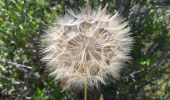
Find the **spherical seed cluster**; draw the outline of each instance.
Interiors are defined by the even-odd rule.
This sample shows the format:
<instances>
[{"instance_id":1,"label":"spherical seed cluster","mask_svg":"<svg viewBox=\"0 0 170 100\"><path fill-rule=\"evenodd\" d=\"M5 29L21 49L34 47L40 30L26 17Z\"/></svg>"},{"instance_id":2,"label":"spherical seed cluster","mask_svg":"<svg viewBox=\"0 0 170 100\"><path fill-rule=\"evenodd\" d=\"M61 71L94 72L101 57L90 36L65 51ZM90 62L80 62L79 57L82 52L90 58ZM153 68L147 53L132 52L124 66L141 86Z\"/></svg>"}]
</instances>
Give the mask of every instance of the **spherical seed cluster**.
<instances>
[{"instance_id":1,"label":"spherical seed cluster","mask_svg":"<svg viewBox=\"0 0 170 100\"><path fill-rule=\"evenodd\" d=\"M44 58L43 56L43 61L46 61L51 76L55 77L55 79L58 79L64 83L64 88L77 88L81 89L84 85L86 83L88 87L92 87L97 86L101 83L105 84L107 80L111 80L107 78L118 78L120 70L123 66L124 62L130 59L128 55L130 51L132 42L132 37L129 36L129 28L124 20L120 17L118 13L113 16L107 13L106 8L101 9L101 6L97 11L91 10L89 6L80 10L80 12L74 12L69 10L67 14L59 18L53 25L49 27L46 34L43 39L43 44L45 47L43 50Z\"/></svg>"}]
</instances>

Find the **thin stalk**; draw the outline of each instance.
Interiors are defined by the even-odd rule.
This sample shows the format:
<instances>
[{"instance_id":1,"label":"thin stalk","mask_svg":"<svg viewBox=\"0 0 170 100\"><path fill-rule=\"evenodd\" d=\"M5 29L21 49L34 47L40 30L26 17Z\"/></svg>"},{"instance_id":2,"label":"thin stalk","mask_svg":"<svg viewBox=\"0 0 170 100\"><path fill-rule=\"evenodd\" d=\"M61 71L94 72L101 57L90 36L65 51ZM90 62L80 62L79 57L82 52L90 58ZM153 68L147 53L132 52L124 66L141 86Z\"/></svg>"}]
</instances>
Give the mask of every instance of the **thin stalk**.
<instances>
[{"instance_id":1,"label":"thin stalk","mask_svg":"<svg viewBox=\"0 0 170 100\"><path fill-rule=\"evenodd\" d=\"M87 85L85 81L84 86L84 100L87 100Z\"/></svg>"}]
</instances>

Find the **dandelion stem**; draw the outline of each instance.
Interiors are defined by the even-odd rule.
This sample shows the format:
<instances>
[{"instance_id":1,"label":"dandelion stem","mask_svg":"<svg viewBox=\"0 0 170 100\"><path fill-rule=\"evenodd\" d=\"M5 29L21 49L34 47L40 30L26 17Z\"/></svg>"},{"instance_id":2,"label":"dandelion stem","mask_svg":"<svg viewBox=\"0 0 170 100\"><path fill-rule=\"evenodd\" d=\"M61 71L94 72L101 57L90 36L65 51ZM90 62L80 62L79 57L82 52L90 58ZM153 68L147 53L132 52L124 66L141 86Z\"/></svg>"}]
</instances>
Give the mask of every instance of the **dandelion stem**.
<instances>
[{"instance_id":1,"label":"dandelion stem","mask_svg":"<svg viewBox=\"0 0 170 100\"><path fill-rule=\"evenodd\" d=\"M87 100L87 85L85 81L84 86L84 100Z\"/></svg>"}]
</instances>

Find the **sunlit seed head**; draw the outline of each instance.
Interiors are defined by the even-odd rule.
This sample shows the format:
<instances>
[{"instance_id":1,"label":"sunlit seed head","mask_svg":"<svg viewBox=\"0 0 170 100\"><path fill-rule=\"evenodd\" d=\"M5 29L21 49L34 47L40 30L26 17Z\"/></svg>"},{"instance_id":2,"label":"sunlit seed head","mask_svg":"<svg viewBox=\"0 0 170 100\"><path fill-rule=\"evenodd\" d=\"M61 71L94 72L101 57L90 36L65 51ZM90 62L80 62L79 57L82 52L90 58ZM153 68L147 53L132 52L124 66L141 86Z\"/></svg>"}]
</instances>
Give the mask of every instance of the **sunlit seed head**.
<instances>
[{"instance_id":1,"label":"sunlit seed head","mask_svg":"<svg viewBox=\"0 0 170 100\"><path fill-rule=\"evenodd\" d=\"M118 13L114 15L108 14L106 10L107 7L101 9L101 6L96 12L89 7L85 7L79 12L75 12L69 9L68 14L61 17L51 26L46 31L47 34L43 36L43 44L45 47L43 51L44 56L42 60L45 61L50 72L50 75L63 82L63 89L70 88L77 88L81 89L84 85L86 83L88 87L94 87L94 86L98 87L101 83L105 84L110 81L119 77L119 73L125 61L129 60L129 54L131 47L132 41L132 37L130 37L129 28L127 23L120 17Z\"/></svg>"}]
</instances>

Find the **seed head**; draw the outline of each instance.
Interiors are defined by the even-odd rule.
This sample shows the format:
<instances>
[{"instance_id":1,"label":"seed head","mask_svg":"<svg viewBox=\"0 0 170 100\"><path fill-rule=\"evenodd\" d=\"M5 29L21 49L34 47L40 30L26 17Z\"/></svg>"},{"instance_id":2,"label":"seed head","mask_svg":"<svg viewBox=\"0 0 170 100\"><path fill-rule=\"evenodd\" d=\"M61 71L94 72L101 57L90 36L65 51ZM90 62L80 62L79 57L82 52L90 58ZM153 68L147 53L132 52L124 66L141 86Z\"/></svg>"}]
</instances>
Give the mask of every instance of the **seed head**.
<instances>
[{"instance_id":1,"label":"seed head","mask_svg":"<svg viewBox=\"0 0 170 100\"><path fill-rule=\"evenodd\" d=\"M118 13L114 15L108 14L105 6L102 10L101 7L96 11L92 10L89 6L80 10L80 12L75 12L69 9L68 13L63 16L58 18L56 22L46 30L47 34L45 34L43 40L43 44L45 47L43 50L44 58L43 56L43 61L46 61L47 67L50 71L50 75L63 82L64 84L64 88L77 88L81 89L84 85L86 83L88 87L92 87L96 86L97 88L100 83L106 84L109 80L115 79L119 77L119 73L125 61L129 60L129 54L131 47L132 41L132 37L130 37L129 28L127 23L122 19Z\"/></svg>"}]
</instances>

